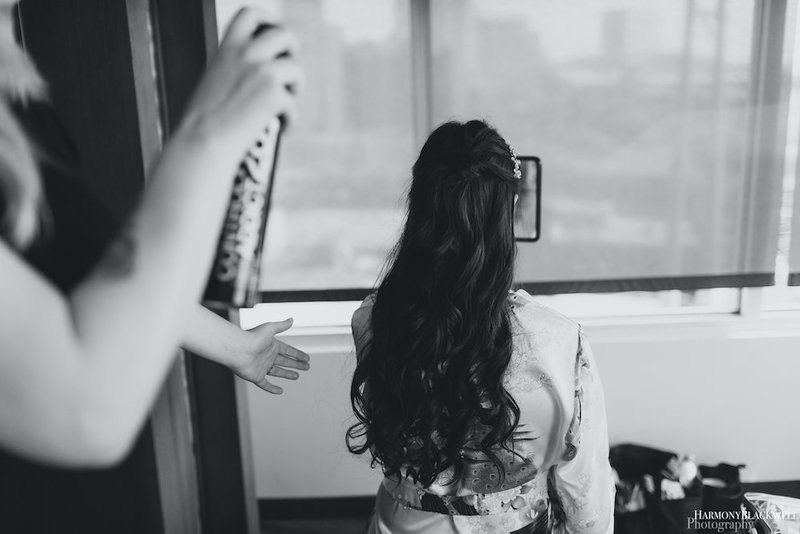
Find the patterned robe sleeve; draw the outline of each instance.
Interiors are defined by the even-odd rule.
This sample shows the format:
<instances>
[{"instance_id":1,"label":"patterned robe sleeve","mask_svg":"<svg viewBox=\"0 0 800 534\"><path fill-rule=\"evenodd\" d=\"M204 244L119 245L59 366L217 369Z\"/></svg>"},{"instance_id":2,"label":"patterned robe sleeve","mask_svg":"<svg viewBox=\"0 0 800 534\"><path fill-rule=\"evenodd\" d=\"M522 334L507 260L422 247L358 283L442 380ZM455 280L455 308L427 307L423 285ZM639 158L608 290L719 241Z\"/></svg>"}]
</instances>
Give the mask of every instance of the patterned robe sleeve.
<instances>
[{"instance_id":1,"label":"patterned robe sleeve","mask_svg":"<svg viewBox=\"0 0 800 534\"><path fill-rule=\"evenodd\" d=\"M578 427L571 440L577 449L571 454L567 453L555 470L554 482L556 492L564 509L566 533L613 533L613 519L615 489L609 459L608 434L603 390L590 346L581 328L579 334L575 405Z\"/></svg>"}]
</instances>

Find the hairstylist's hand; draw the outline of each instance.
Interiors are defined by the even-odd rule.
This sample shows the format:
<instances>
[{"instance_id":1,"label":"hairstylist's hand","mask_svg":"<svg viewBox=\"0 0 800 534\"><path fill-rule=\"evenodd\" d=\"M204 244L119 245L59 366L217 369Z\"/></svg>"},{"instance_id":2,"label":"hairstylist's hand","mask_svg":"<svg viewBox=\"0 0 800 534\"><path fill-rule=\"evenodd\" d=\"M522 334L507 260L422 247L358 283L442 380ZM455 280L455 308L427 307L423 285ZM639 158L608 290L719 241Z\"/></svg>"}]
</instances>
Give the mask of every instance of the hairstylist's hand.
<instances>
[{"instance_id":1,"label":"hairstylist's hand","mask_svg":"<svg viewBox=\"0 0 800 534\"><path fill-rule=\"evenodd\" d=\"M261 26L271 23L263 11L253 8L243 8L234 18L227 30L218 50L194 94L182 122L178 134L197 136L205 140L211 140L217 147L235 151L238 159L273 116L282 115L290 122L295 113L295 97L302 85L304 76L297 60L297 41L292 33L283 28L275 27L254 35Z\"/></svg>"},{"instance_id":2,"label":"hairstylist's hand","mask_svg":"<svg viewBox=\"0 0 800 534\"><path fill-rule=\"evenodd\" d=\"M270 393L279 394L283 392L282 388L271 383L267 378L274 377L295 380L300 376L296 370L308 370L310 367L308 354L275 338L276 334L288 330L292 324L291 318L280 322L273 322L265 323L246 332L250 338L250 343L238 356L235 363L230 366L231 370L238 376L253 383L262 389Z\"/></svg>"}]
</instances>

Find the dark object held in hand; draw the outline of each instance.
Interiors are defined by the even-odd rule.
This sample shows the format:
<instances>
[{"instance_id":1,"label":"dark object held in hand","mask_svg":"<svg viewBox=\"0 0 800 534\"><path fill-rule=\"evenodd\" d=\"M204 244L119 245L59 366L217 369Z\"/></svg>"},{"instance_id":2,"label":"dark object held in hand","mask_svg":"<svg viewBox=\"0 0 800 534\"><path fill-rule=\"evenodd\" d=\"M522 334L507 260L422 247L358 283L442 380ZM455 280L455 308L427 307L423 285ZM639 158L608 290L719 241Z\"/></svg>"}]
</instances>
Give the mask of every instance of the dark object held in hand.
<instances>
[{"instance_id":1,"label":"dark object held in hand","mask_svg":"<svg viewBox=\"0 0 800 534\"><path fill-rule=\"evenodd\" d=\"M257 304L258 290L266 227L282 130L284 121L282 117L274 117L255 141L240 164L236 174L227 211L210 276L202 302L211 308L224 309L251 307ZM264 23L254 33L254 37L275 26ZM289 53L283 52L275 58L286 57ZM293 93L293 87L286 88Z\"/></svg>"}]
</instances>

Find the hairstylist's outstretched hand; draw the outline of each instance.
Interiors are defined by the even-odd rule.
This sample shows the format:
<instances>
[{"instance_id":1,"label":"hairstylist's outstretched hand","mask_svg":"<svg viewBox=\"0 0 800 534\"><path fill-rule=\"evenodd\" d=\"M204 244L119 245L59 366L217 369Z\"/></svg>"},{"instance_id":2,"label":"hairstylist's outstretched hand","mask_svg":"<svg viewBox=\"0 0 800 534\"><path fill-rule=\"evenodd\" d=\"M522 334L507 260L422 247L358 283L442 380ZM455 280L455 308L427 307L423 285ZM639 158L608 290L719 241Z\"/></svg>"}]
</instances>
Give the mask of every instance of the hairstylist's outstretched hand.
<instances>
[{"instance_id":1,"label":"hairstylist's outstretched hand","mask_svg":"<svg viewBox=\"0 0 800 534\"><path fill-rule=\"evenodd\" d=\"M240 157L271 118L281 114L290 122L295 114L295 97L303 83L303 74L297 59L298 44L293 34L284 28L274 26L265 31L258 31L271 22L263 11L248 7L238 12L228 28L217 52L191 100L180 127L179 135L200 136L237 152Z\"/></svg>"},{"instance_id":2,"label":"hairstylist's outstretched hand","mask_svg":"<svg viewBox=\"0 0 800 534\"><path fill-rule=\"evenodd\" d=\"M269 393L281 394L284 389L270 382L273 377L292 380L296 380L301 375L296 371L307 371L310 367L310 359L308 354L278 339L276 335L286 331L292 326L292 318L277 322L266 322L248 330L243 329L207 309L197 306L186 318L185 333L182 346L191 352L226 366L241 378L250 382Z\"/></svg>"},{"instance_id":3,"label":"hairstylist's outstretched hand","mask_svg":"<svg viewBox=\"0 0 800 534\"><path fill-rule=\"evenodd\" d=\"M308 370L310 367L308 354L276 338L276 334L286 331L292 326L292 318L279 322L268 322L247 331L249 341L246 348L240 352L234 364L231 365L231 370L238 376L253 383L269 393L278 394L284 393L282 388L270 382L267 378L274 377L295 380L300 376L297 370Z\"/></svg>"}]
</instances>

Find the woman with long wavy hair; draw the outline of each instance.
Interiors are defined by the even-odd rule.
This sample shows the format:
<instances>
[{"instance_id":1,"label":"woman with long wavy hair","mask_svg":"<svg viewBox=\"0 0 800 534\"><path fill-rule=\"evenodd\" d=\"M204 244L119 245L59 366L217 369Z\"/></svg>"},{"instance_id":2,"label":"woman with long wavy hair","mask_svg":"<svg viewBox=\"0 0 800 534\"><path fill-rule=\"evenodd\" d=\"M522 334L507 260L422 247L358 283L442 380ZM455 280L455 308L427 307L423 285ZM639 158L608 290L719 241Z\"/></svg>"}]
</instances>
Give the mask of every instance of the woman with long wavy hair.
<instances>
[{"instance_id":1,"label":"woman with long wavy hair","mask_svg":"<svg viewBox=\"0 0 800 534\"><path fill-rule=\"evenodd\" d=\"M367 298L353 316L352 324L358 361L351 388L351 401L357 421L347 432L348 449L357 455L368 452L384 473L368 532L378 533L589 532L613 532L613 486L608 458L608 444L603 394L590 349L578 324L537 303L524 291L511 292L516 251L513 230L514 209L521 172L513 150L497 131L481 121L444 123L431 134L414 165L405 226L377 292Z\"/></svg>"}]
</instances>

